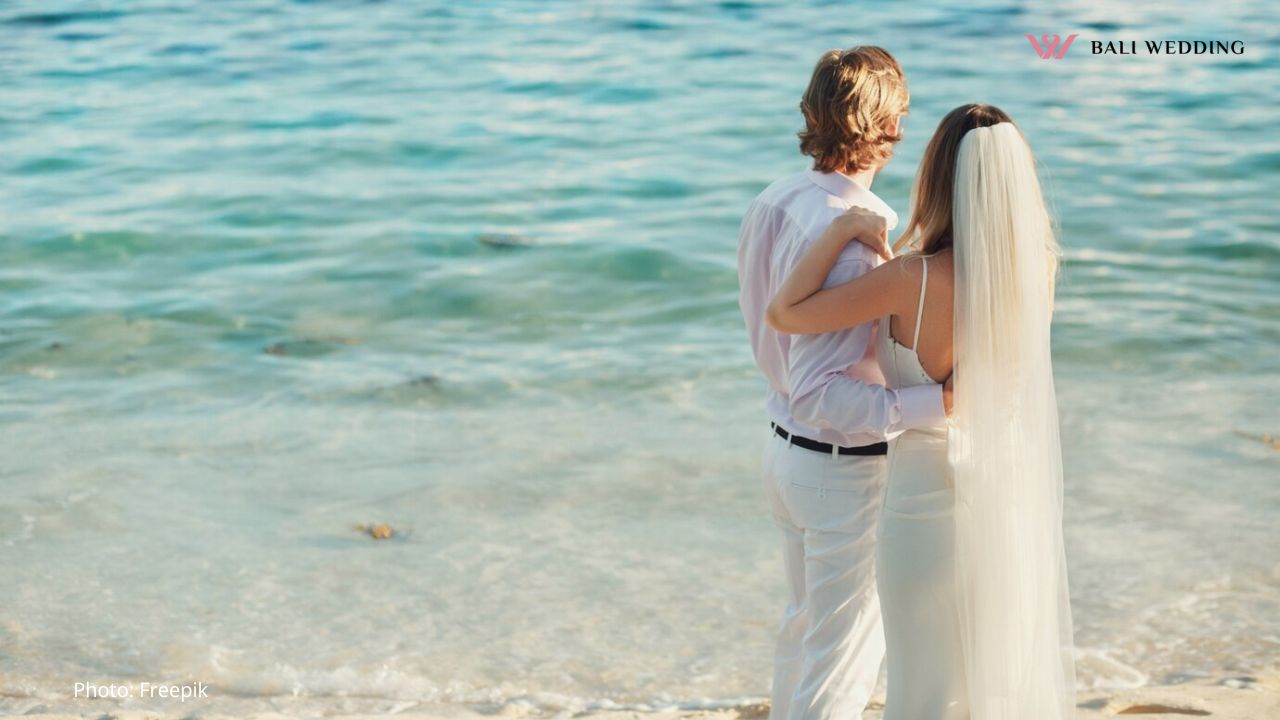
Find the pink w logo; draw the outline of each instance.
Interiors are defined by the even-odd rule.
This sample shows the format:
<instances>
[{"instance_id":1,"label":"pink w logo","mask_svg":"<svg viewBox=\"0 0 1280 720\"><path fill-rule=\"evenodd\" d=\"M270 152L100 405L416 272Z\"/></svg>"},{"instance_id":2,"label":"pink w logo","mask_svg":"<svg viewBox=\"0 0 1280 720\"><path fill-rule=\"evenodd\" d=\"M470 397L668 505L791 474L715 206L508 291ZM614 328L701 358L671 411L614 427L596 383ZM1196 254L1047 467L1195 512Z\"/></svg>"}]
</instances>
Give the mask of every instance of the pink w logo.
<instances>
[{"instance_id":1,"label":"pink w logo","mask_svg":"<svg viewBox=\"0 0 1280 720\"><path fill-rule=\"evenodd\" d=\"M1059 49L1060 36L1056 34L1052 35L1042 35L1039 41L1031 34L1026 35L1040 59L1062 59L1078 34L1070 34Z\"/></svg>"}]
</instances>

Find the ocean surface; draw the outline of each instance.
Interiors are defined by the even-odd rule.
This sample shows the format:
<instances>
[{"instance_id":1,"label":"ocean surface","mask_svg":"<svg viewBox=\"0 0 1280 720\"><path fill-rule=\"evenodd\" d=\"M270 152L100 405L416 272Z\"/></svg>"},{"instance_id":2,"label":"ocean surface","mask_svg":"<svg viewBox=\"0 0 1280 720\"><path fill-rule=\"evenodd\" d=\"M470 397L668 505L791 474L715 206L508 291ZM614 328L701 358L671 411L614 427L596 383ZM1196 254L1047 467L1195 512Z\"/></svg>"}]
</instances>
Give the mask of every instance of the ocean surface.
<instances>
[{"instance_id":1,"label":"ocean surface","mask_svg":"<svg viewBox=\"0 0 1280 720\"><path fill-rule=\"evenodd\" d=\"M73 683L206 682L212 707L316 712L486 709L511 713L728 704L767 695L772 636L784 603L779 537L767 517L757 467L767 430L762 391L736 305L735 233L748 201L774 178L806 167L795 146L799 98L819 52L862 42L886 45L903 61L913 94L904 143L873 188L905 216L912 172L939 117L963 101L996 102L1020 121L1039 157L1066 248L1054 340L1067 469L1067 535L1082 688L1124 687L1271 666L1280 658L1280 455L1261 436L1280 433L1280 152L1276 5L1262 0L1170 6L944 2L925 7L860 3L704 2L285 2L281 0L7 1L0 11L0 712L152 705L143 699L78 701ZM1243 39L1244 55L1092 56L1090 39ZM1080 33L1063 60L1039 60L1024 33ZM398 534L376 542L355 526L381 521Z\"/></svg>"}]
</instances>

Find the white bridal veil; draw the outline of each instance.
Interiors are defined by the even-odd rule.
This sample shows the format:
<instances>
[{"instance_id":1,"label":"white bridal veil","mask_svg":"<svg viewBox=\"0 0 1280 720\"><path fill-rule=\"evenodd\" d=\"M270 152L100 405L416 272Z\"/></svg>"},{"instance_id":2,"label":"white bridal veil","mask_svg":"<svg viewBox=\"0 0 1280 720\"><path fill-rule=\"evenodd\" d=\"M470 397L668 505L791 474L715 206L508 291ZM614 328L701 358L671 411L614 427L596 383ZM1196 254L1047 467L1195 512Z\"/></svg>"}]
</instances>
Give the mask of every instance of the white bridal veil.
<instances>
[{"instance_id":1,"label":"white bridal veil","mask_svg":"<svg viewBox=\"0 0 1280 720\"><path fill-rule=\"evenodd\" d=\"M956 485L956 558L967 679L973 720L1068 720L1075 712L1072 629L1062 531L1063 482L1058 419L1050 353L1050 327L1057 248L1028 145L1013 123L1001 123L968 131L960 143L955 180L954 241L956 268L955 311L955 404L949 444Z\"/></svg>"}]
</instances>

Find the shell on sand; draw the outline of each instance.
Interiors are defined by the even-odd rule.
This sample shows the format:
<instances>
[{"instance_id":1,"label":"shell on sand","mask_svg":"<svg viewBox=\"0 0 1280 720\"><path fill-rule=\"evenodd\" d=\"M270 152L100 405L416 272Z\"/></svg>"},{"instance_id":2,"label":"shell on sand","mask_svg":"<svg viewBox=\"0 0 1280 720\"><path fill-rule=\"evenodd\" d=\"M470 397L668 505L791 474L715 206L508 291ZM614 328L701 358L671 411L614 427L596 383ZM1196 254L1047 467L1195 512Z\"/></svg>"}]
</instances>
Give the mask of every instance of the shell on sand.
<instances>
[{"instance_id":1,"label":"shell on sand","mask_svg":"<svg viewBox=\"0 0 1280 720\"><path fill-rule=\"evenodd\" d=\"M374 539L379 540L391 539L395 536L396 532L390 525L384 523L366 524L361 523L354 526L357 531L368 535Z\"/></svg>"}]
</instances>

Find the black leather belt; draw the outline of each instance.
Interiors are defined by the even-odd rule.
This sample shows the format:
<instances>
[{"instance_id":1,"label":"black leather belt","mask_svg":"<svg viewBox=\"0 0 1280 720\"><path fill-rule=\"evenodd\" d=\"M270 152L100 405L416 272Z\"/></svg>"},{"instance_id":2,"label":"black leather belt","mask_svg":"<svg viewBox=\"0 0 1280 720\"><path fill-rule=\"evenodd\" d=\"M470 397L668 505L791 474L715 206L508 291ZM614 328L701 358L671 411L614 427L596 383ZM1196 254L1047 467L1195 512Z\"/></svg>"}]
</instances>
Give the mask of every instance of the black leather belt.
<instances>
[{"instance_id":1,"label":"black leather belt","mask_svg":"<svg viewBox=\"0 0 1280 720\"><path fill-rule=\"evenodd\" d=\"M775 423L770 423L775 433L784 440L789 440L792 445L813 451L831 454L835 446L829 443L822 442L799 436L793 435ZM887 442L879 442L870 445L854 447L839 447L838 455L869 456L887 455Z\"/></svg>"}]
</instances>

